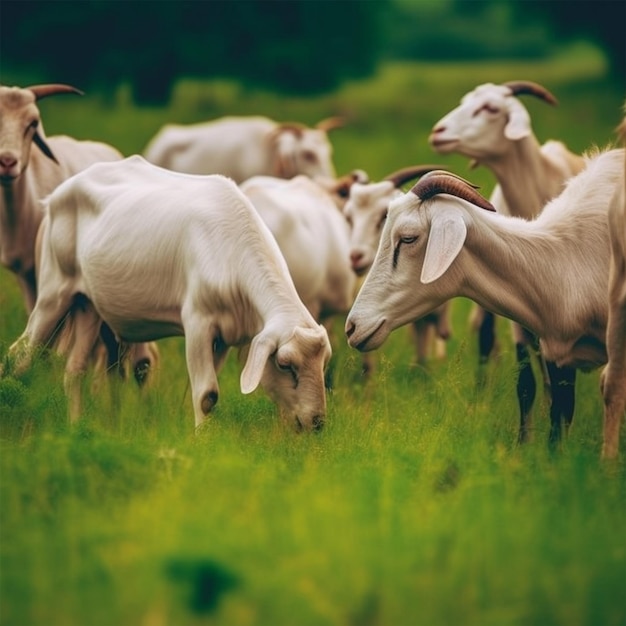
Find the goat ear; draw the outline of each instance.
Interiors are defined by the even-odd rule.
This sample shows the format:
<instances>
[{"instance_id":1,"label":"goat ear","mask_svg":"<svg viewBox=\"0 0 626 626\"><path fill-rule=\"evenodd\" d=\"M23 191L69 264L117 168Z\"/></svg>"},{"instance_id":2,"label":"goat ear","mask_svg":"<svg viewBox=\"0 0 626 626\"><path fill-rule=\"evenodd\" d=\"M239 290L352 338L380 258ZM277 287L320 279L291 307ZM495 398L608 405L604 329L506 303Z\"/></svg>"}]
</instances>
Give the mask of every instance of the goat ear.
<instances>
[{"instance_id":1,"label":"goat ear","mask_svg":"<svg viewBox=\"0 0 626 626\"><path fill-rule=\"evenodd\" d=\"M36 131L33 137L33 141L39 148L43 153L46 156L58 164L58 161L54 155L52 151L44 139L42 135L37 132Z\"/></svg>"},{"instance_id":2,"label":"goat ear","mask_svg":"<svg viewBox=\"0 0 626 626\"><path fill-rule=\"evenodd\" d=\"M261 333L252 340L245 365L242 371L240 381L240 389L243 394L248 394L254 391L258 386L261 380L267 361L270 356L276 349L276 342Z\"/></svg>"},{"instance_id":3,"label":"goat ear","mask_svg":"<svg viewBox=\"0 0 626 626\"><path fill-rule=\"evenodd\" d=\"M511 104L509 112L509 120L504 130L505 137L512 141L516 141L528 136L531 134L531 126L530 117L526 109L515 99Z\"/></svg>"},{"instance_id":4,"label":"goat ear","mask_svg":"<svg viewBox=\"0 0 626 626\"><path fill-rule=\"evenodd\" d=\"M439 278L448 269L463 247L467 232L467 228L462 216L459 212L445 210L434 215L431 221L431 227L426 249L424 262L420 279L423 284L432 282Z\"/></svg>"}]
</instances>

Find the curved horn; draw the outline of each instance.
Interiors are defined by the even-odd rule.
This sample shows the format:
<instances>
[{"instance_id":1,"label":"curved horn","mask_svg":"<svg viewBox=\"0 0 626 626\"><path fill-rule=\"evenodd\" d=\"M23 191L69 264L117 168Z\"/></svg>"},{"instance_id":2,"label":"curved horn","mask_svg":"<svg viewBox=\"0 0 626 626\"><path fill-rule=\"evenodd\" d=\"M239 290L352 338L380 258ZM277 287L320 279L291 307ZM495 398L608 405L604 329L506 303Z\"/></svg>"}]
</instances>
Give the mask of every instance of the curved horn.
<instances>
[{"instance_id":1,"label":"curved horn","mask_svg":"<svg viewBox=\"0 0 626 626\"><path fill-rule=\"evenodd\" d=\"M418 165L416 166L409 166L396 171L386 176L383 180L392 182L397 189L410 180L423 176L428 173L434 171L447 171L445 167L440 165Z\"/></svg>"},{"instance_id":2,"label":"curved horn","mask_svg":"<svg viewBox=\"0 0 626 626\"><path fill-rule=\"evenodd\" d=\"M345 119L339 116L335 116L333 117L325 118L316 124L316 128L319 130L327 131L331 130L345 126L346 122Z\"/></svg>"},{"instance_id":3,"label":"curved horn","mask_svg":"<svg viewBox=\"0 0 626 626\"><path fill-rule=\"evenodd\" d=\"M513 95L532 95L552 105L557 105L559 100L548 90L540 84L530 81L521 81L511 81L503 83L503 85L509 88Z\"/></svg>"},{"instance_id":4,"label":"curved horn","mask_svg":"<svg viewBox=\"0 0 626 626\"><path fill-rule=\"evenodd\" d=\"M476 191L476 189L461 178L446 172L434 172L429 175L423 177L410 191L423 201L442 193L453 195L469 202L477 206L486 210L495 212L493 205Z\"/></svg>"},{"instance_id":5,"label":"curved horn","mask_svg":"<svg viewBox=\"0 0 626 626\"><path fill-rule=\"evenodd\" d=\"M41 85L34 85L26 88L35 94L36 100L39 100L45 97L52 95L68 93L72 93L80 95L85 95L82 91L72 86L64 84L43 84Z\"/></svg>"}]
</instances>

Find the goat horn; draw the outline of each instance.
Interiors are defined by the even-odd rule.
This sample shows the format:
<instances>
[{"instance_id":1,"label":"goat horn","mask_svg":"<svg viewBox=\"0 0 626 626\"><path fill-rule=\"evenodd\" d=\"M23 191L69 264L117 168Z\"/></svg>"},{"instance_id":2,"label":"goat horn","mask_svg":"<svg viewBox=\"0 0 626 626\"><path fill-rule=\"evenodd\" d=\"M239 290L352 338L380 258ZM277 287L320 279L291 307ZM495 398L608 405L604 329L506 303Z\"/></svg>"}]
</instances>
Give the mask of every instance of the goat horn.
<instances>
[{"instance_id":1,"label":"goat horn","mask_svg":"<svg viewBox=\"0 0 626 626\"><path fill-rule=\"evenodd\" d=\"M419 165L417 166L409 166L396 171L386 176L383 180L392 182L397 189L410 180L423 176L428 173L434 171L446 171L446 168L440 165Z\"/></svg>"},{"instance_id":2,"label":"goat horn","mask_svg":"<svg viewBox=\"0 0 626 626\"><path fill-rule=\"evenodd\" d=\"M344 118L339 116L335 116L333 117L325 118L316 124L316 127L318 130L327 131L331 130L345 126L346 122Z\"/></svg>"},{"instance_id":3,"label":"goat horn","mask_svg":"<svg viewBox=\"0 0 626 626\"><path fill-rule=\"evenodd\" d=\"M457 174L444 169L440 170L432 170L431 172L427 172L423 177L424 178L440 175L448 176L455 178L463 183L468 186L474 189L479 189L480 187L474 184Z\"/></svg>"},{"instance_id":4,"label":"goat horn","mask_svg":"<svg viewBox=\"0 0 626 626\"><path fill-rule=\"evenodd\" d=\"M85 95L82 91L72 86L63 84L45 84L41 85L34 85L26 88L35 94L36 100L38 100L51 95L68 93L72 93L80 95Z\"/></svg>"},{"instance_id":5,"label":"goat horn","mask_svg":"<svg viewBox=\"0 0 626 626\"><path fill-rule=\"evenodd\" d=\"M461 178L455 175L451 175L446 172L433 172L423 177L410 191L423 201L442 193L448 194L458 197L486 210L495 212L493 205L476 191L476 189Z\"/></svg>"},{"instance_id":6,"label":"goat horn","mask_svg":"<svg viewBox=\"0 0 626 626\"><path fill-rule=\"evenodd\" d=\"M521 81L511 81L503 83L503 85L509 88L513 95L532 95L552 105L557 105L559 100L548 90L540 84L530 81Z\"/></svg>"}]
</instances>

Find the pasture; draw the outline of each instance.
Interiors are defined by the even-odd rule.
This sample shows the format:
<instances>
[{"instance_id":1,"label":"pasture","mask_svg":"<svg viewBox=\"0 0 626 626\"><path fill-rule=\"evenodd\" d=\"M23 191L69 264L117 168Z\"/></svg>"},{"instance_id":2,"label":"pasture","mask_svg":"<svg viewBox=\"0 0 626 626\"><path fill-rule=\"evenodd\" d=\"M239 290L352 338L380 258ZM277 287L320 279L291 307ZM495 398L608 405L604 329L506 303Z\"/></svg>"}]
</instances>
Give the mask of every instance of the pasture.
<instances>
[{"instance_id":1,"label":"pasture","mask_svg":"<svg viewBox=\"0 0 626 626\"><path fill-rule=\"evenodd\" d=\"M182 338L161 341L162 366L154 385L140 394L133 384L120 385L121 411L112 411L106 391L87 395L82 422L68 426L62 385L63 365L52 355L20 379L0 379L0 625L5 626L174 626L213 624L231 626L622 626L626 624L626 468L623 455L610 466L600 462L602 409L597 372L579 375L573 428L556 455L547 453L548 416L545 398L535 409L532 442L516 447L518 419L515 391L515 357L507 322L499 319L500 358L488 366L486 387L476 388L477 345L468 325L470 301L453 302L453 333L446 360L416 367L410 330L399 328L374 356L377 365L368 380L361 375L361 355L346 346L342 319L335 322L333 373L326 429L316 435L297 435L279 420L274 406L260 390L249 396L239 394L240 365L232 352L220 376L220 401L208 426L195 434ZM409 164L440 163L476 183L487 196L494 183L486 169L469 170L465 158L436 156L426 143L430 127L476 84L526 78L542 83L561 100L558 109L524 97L538 139L560 138L576 151L611 143L620 115L625 86L605 82L603 60L585 48L573 48L561 57L538 63L386 64L372 80L349 83L333 94L307 99L283 98L228 82L181 81L168 108L134 108L124 89L113 95L57 96L40 104L47 135L63 133L110 142L127 155L140 152L162 123L199 121L227 114L264 114L277 119L314 123L328 115L345 115L347 126L332 132L338 174L363 167L374 180ZM13 275L0 269L0 356L22 331L27 321ZM4 76L2 82L28 85L28 78Z\"/></svg>"}]
</instances>

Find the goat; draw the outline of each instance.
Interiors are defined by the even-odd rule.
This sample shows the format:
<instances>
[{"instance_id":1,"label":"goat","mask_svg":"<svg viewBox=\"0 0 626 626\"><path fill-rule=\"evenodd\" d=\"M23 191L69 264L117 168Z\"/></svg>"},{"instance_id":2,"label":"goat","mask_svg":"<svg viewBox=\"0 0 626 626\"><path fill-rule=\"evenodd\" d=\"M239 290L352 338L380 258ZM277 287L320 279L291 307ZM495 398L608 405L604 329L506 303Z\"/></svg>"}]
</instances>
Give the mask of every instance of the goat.
<instances>
[{"instance_id":1,"label":"goat","mask_svg":"<svg viewBox=\"0 0 626 626\"><path fill-rule=\"evenodd\" d=\"M562 142L549 141L541 146L532 130L529 113L516 96L527 94L532 95L551 105L557 104L556 97L544 87L529 81L512 81L499 85L488 83L477 87L462 98L460 105L435 124L429 138L431 146L440 153L456 152L472 158L474 165L484 164L492 170L498 182L490 199L498 211L504 214L533 220L548 202L562 191L565 181L583 169L584 159L568 150ZM536 346L536 339L517 324L512 324L513 335L519 367L517 389L520 417L519 442L528 440L532 405L536 395L536 384L530 360L529 347ZM540 362L546 383L551 393L551 413L559 413L570 424L574 413L575 369L559 368L540 356ZM479 341L480 364L486 363L495 343L493 314L479 310L473 313L474 322L480 324Z\"/></svg>"},{"instance_id":2,"label":"goat","mask_svg":"<svg viewBox=\"0 0 626 626\"><path fill-rule=\"evenodd\" d=\"M349 229L330 194L308 177L300 175L288 180L273 177L255 176L241 184L240 188L252 203L274 236L285 259L300 298L316 320L322 320L337 314L347 314L353 300L356 278L350 267L347 252L349 248Z\"/></svg>"},{"instance_id":3,"label":"goat","mask_svg":"<svg viewBox=\"0 0 626 626\"><path fill-rule=\"evenodd\" d=\"M604 430L605 434L603 452L604 458L615 458L618 452L620 426L626 407L626 195L625 182L616 189L609 210L609 226L611 253L609 280L609 308L606 340L608 361L601 375L601 387L604 403ZM619 128L622 141L626 145L626 118L624 118ZM626 181L626 171L624 171L624 181Z\"/></svg>"},{"instance_id":4,"label":"goat","mask_svg":"<svg viewBox=\"0 0 626 626\"><path fill-rule=\"evenodd\" d=\"M123 158L119 151L106 143L74 139L64 135L51 137L46 139L37 102L46 97L58 94L83 94L76 87L62 84L45 84L24 88L0 86L0 262L15 274L21 289L27 313L32 312L37 292L36 259L37 234L43 217L42 200L67 178L96 162L119 160ZM107 368L119 363L122 369L121 351L128 352L137 381L143 384L148 366L153 366L158 358L157 346L138 345L127 347L119 346L112 336L104 330L103 337L107 353Z\"/></svg>"},{"instance_id":5,"label":"goat","mask_svg":"<svg viewBox=\"0 0 626 626\"><path fill-rule=\"evenodd\" d=\"M390 174L378 182L355 183L350 187L349 196L342 211L350 227L350 260L353 271L359 276L364 276L371 266L379 244L380 236L387 214L389 202L393 199L402 195L401 186L407 182L419 177L432 170L441 169L441 166L430 165L408 166ZM435 346L435 357L444 358L446 354L446 342L450 336L450 304L446 302L425 317L414 322L412 327L416 348L417 364L426 364L432 342L432 333L434 330Z\"/></svg>"},{"instance_id":6,"label":"goat","mask_svg":"<svg viewBox=\"0 0 626 626\"><path fill-rule=\"evenodd\" d=\"M66 364L65 387L69 400L70 418L75 420L80 412L80 381L84 373L87 356L97 336L103 319L122 341L143 342L170 336L184 335L195 423L199 427L217 402L219 393L217 375L230 346L248 346L247 359L240 378L242 394L253 392L260 383L300 428L320 429L325 415L324 368L332 353L325 329L318 325L299 298L278 245L252 205L232 180L219 175L199 176L176 173L157 167L136 155L120 161L95 164L61 184L47 199L47 214L42 225L41 288L24 332L9 349L6 372L21 373L28 365L36 347L46 343L59 322L69 310L80 332ZM150 246L137 246L137 240L150 241Z\"/></svg>"},{"instance_id":7,"label":"goat","mask_svg":"<svg viewBox=\"0 0 626 626\"><path fill-rule=\"evenodd\" d=\"M60 182L96 161L109 161L121 159L122 155L112 147L101 142L81 141L65 136L56 136L46 139L39 110L36 102L50 95L67 93L82 94L79 90L68 85L50 84L24 88L0 86L0 184L2 191L0 198L0 260L3 266L16 274L28 313L32 310L36 297L35 258L35 247L36 235L43 216L41 202ZM38 149L32 150L33 142Z\"/></svg>"},{"instance_id":8,"label":"goat","mask_svg":"<svg viewBox=\"0 0 626 626\"><path fill-rule=\"evenodd\" d=\"M517 322L538 336L542 353L560 367L591 369L606 363L606 334L608 306L609 239L607 210L616 186L624 184L624 153L623 149L604 152L589 159L586 169L570 180L562 193L547 204L542 213L533 221L496 214L493 206L466 183L451 174L426 174L407 194L391 203L376 258L347 318L346 331L350 345L362 351L373 350L382 344L393 329L425 315L450 298L458 296L468 297L488 310ZM554 448L561 436L561 420L553 413L548 443Z\"/></svg>"},{"instance_id":9,"label":"goat","mask_svg":"<svg viewBox=\"0 0 626 626\"><path fill-rule=\"evenodd\" d=\"M255 175L262 175L291 178L298 174L335 178L335 170L332 160L332 146L327 135L328 131L343 124L339 118L329 118L318 123L314 129L298 123L279 123L268 118L259 116L231 117L190 125L165 125L151 140L144 151L145 158L156 165L176 171L193 174L222 174L239 183Z\"/></svg>"}]
</instances>

